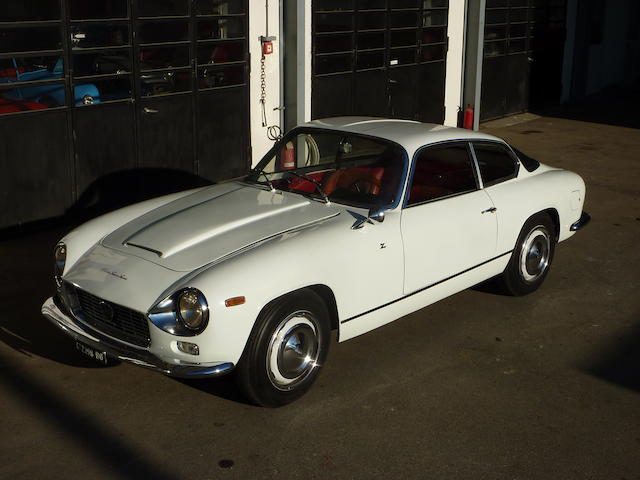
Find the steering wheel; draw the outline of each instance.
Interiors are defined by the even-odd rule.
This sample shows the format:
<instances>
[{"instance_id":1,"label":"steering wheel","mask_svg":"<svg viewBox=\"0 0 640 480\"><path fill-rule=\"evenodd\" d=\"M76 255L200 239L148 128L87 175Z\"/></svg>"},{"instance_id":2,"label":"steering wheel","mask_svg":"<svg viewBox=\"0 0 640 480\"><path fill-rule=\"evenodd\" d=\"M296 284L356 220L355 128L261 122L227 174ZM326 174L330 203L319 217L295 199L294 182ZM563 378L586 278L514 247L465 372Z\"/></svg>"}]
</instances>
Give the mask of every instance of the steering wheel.
<instances>
[{"instance_id":1,"label":"steering wheel","mask_svg":"<svg viewBox=\"0 0 640 480\"><path fill-rule=\"evenodd\" d=\"M377 186L378 192L381 186L381 181L371 176L362 177L353 182L348 188L348 190L359 193L373 194L373 191Z\"/></svg>"}]
</instances>

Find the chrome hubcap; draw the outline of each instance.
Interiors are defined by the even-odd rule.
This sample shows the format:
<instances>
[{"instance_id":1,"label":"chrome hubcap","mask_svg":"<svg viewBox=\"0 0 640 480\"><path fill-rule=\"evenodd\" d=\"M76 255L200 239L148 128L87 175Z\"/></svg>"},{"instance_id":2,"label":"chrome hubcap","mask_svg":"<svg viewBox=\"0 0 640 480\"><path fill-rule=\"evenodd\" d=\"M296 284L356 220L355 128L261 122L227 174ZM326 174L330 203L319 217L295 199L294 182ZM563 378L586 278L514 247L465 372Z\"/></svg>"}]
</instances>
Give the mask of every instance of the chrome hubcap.
<instances>
[{"instance_id":1,"label":"chrome hubcap","mask_svg":"<svg viewBox=\"0 0 640 480\"><path fill-rule=\"evenodd\" d=\"M279 325L272 336L267 353L267 365L270 380L275 387L281 390L290 390L307 377L317 365L317 361L319 354L319 348L318 331L312 315L309 311L297 311L285 318Z\"/></svg>"},{"instance_id":2,"label":"chrome hubcap","mask_svg":"<svg viewBox=\"0 0 640 480\"><path fill-rule=\"evenodd\" d=\"M522 246L520 254L520 272L523 279L529 283L533 282L542 276L548 267L551 248L551 242L548 231L542 226L536 226L528 234Z\"/></svg>"}]
</instances>

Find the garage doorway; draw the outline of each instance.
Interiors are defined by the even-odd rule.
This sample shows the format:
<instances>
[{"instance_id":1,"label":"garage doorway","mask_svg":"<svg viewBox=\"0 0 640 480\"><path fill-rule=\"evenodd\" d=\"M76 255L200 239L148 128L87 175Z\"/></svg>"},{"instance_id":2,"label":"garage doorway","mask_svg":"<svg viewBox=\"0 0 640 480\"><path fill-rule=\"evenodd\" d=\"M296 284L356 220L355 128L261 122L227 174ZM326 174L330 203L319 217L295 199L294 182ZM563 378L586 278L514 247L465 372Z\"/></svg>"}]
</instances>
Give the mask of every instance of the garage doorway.
<instances>
[{"instance_id":1,"label":"garage doorway","mask_svg":"<svg viewBox=\"0 0 640 480\"><path fill-rule=\"evenodd\" d=\"M340 115L364 115L410 119L428 122L442 123L444 119L444 101L447 40L448 0L312 0L312 119Z\"/></svg>"},{"instance_id":2,"label":"garage doorway","mask_svg":"<svg viewBox=\"0 0 640 480\"><path fill-rule=\"evenodd\" d=\"M562 88L562 67L565 37L566 11L566 0L486 0L484 39L484 53L482 73L481 120L483 121L523 112L559 102Z\"/></svg>"}]
</instances>

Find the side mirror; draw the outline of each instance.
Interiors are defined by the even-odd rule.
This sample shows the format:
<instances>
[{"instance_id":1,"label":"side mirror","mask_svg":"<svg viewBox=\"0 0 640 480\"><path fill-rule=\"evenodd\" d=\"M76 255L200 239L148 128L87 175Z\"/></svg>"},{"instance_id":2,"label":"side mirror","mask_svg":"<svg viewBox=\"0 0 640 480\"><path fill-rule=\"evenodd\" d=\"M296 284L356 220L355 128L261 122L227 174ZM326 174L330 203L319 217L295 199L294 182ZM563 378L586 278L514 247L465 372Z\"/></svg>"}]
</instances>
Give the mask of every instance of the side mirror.
<instances>
[{"instance_id":1,"label":"side mirror","mask_svg":"<svg viewBox=\"0 0 640 480\"><path fill-rule=\"evenodd\" d=\"M366 223L370 224L374 224L374 220L380 223L384 221L385 216L384 209L379 207L374 207L369 210L366 217L363 216L354 212L350 212L352 216L356 219L355 223L351 227L351 229L359 229L363 227Z\"/></svg>"},{"instance_id":2,"label":"side mirror","mask_svg":"<svg viewBox=\"0 0 640 480\"><path fill-rule=\"evenodd\" d=\"M370 209L368 213L368 218L376 221L380 223L384 222L385 216L384 209L375 207L371 209Z\"/></svg>"}]
</instances>

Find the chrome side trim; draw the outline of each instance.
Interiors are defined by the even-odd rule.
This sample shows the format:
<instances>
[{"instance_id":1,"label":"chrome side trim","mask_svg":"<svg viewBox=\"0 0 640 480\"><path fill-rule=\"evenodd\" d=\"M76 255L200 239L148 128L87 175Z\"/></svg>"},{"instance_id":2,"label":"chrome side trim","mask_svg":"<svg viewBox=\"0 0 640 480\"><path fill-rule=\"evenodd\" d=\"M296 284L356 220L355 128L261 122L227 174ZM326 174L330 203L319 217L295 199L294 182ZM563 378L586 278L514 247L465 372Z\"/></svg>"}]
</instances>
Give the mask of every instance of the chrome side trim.
<instances>
[{"instance_id":1,"label":"chrome side trim","mask_svg":"<svg viewBox=\"0 0 640 480\"><path fill-rule=\"evenodd\" d=\"M41 311L43 315L64 332L75 340L82 342L97 350L106 352L110 357L138 365L173 377L188 378L214 377L223 375L231 371L236 366L230 362L213 362L193 363L181 362L177 364L168 363L157 357L146 349L133 347L113 340L95 331L89 333L84 326L63 311L64 307L59 306L53 298L48 298L42 306Z\"/></svg>"},{"instance_id":2,"label":"chrome side trim","mask_svg":"<svg viewBox=\"0 0 640 480\"><path fill-rule=\"evenodd\" d=\"M583 211L579 220L574 223L570 226L570 231L577 231L581 229L589 223L591 219L591 217L588 213Z\"/></svg>"}]
</instances>

